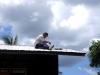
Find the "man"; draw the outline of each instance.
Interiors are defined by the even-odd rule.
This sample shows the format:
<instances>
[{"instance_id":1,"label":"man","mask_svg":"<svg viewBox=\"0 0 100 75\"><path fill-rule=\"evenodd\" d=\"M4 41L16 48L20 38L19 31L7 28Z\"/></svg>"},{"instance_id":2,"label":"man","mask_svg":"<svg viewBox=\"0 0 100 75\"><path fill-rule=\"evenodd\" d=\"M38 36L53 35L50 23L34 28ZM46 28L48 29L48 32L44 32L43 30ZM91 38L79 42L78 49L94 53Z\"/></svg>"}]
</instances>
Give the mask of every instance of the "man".
<instances>
[{"instance_id":1,"label":"man","mask_svg":"<svg viewBox=\"0 0 100 75\"><path fill-rule=\"evenodd\" d=\"M42 33L44 34L39 35L36 39L34 44L36 49L51 49L55 46L50 44L52 43L50 42L49 42L47 38L48 38L48 33L46 32Z\"/></svg>"}]
</instances>

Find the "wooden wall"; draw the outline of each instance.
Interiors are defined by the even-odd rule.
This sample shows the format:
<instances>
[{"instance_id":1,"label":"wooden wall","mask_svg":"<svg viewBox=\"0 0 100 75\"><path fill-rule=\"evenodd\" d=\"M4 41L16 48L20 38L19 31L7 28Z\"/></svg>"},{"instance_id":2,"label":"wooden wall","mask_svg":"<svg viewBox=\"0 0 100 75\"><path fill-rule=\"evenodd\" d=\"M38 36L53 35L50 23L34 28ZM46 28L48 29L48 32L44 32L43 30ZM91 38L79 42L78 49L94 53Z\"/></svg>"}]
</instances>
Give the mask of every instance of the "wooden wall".
<instances>
[{"instance_id":1,"label":"wooden wall","mask_svg":"<svg viewBox=\"0 0 100 75\"><path fill-rule=\"evenodd\" d=\"M28 75L58 75L58 56L56 55L47 55L39 54L41 55L37 54L20 54L22 55L16 54L2 54L4 55L0 55L0 67L1 71L3 69L9 70L10 74L11 75L11 74L14 70L15 67L15 69L19 69L23 68L24 71L25 69L25 73L23 74ZM4 75L2 74L0 74L0 75Z\"/></svg>"}]
</instances>

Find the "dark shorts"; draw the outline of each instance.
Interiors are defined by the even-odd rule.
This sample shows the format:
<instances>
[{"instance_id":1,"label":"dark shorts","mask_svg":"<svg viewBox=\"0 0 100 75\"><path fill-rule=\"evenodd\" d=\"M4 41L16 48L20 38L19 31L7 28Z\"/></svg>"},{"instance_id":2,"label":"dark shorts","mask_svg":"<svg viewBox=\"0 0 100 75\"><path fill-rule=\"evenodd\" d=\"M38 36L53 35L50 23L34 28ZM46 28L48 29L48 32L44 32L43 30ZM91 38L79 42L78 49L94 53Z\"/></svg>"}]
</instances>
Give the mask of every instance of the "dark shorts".
<instances>
[{"instance_id":1,"label":"dark shorts","mask_svg":"<svg viewBox=\"0 0 100 75\"><path fill-rule=\"evenodd\" d=\"M42 43L37 43L39 44L36 44L35 48L38 49L49 49L49 47L46 43L40 44Z\"/></svg>"}]
</instances>

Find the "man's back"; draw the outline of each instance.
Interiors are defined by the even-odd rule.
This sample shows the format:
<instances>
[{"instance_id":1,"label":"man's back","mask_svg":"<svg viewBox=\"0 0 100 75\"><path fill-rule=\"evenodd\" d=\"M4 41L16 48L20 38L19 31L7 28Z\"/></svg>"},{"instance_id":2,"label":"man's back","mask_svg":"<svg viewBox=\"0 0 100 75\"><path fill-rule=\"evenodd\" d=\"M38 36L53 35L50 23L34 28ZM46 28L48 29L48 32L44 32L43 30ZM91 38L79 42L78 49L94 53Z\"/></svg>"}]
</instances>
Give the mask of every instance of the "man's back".
<instances>
[{"instance_id":1,"label":"man's back","mask_svg":"<svg viewBox=\"0 0 100 75\"><path fill-rule=\"evenodd\" d=\"M36 46L36 44L41 43L44 41L47 41L47 38L44 38L42 34L38 36L35 41L34 46Z\"/></svg>"}]
</instances>

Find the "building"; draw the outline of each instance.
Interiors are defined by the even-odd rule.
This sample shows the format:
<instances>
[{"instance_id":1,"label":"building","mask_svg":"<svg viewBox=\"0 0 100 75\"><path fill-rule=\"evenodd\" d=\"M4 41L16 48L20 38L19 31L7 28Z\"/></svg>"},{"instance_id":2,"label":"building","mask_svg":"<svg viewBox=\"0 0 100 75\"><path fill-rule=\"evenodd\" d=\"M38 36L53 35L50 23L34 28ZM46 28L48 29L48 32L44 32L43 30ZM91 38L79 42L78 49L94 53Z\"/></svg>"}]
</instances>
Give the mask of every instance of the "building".
<instances>
[{"instance_id":1,"label":"building","mask_svg":"<svg viewBox=\"0 0 100 75\"><path fill-rule=\"evenodd\" d=\"M58 72L58 75L62 75L62 72Z\"/></svg>"},{"instance_id":2,"label":"building","mask_svg":"<svg viewBox=\"0 0 100 75\"><path fill-rule=\"evenodd\" d=\"M55 50L49 51L51 50L34 49L34 47L28 46L16 46L4 45L0 45L0 75L58 75L58 55L66 55L79 56L83 56L86 54L83 52L72 50Z\"/></svg>"}]
</instances>

